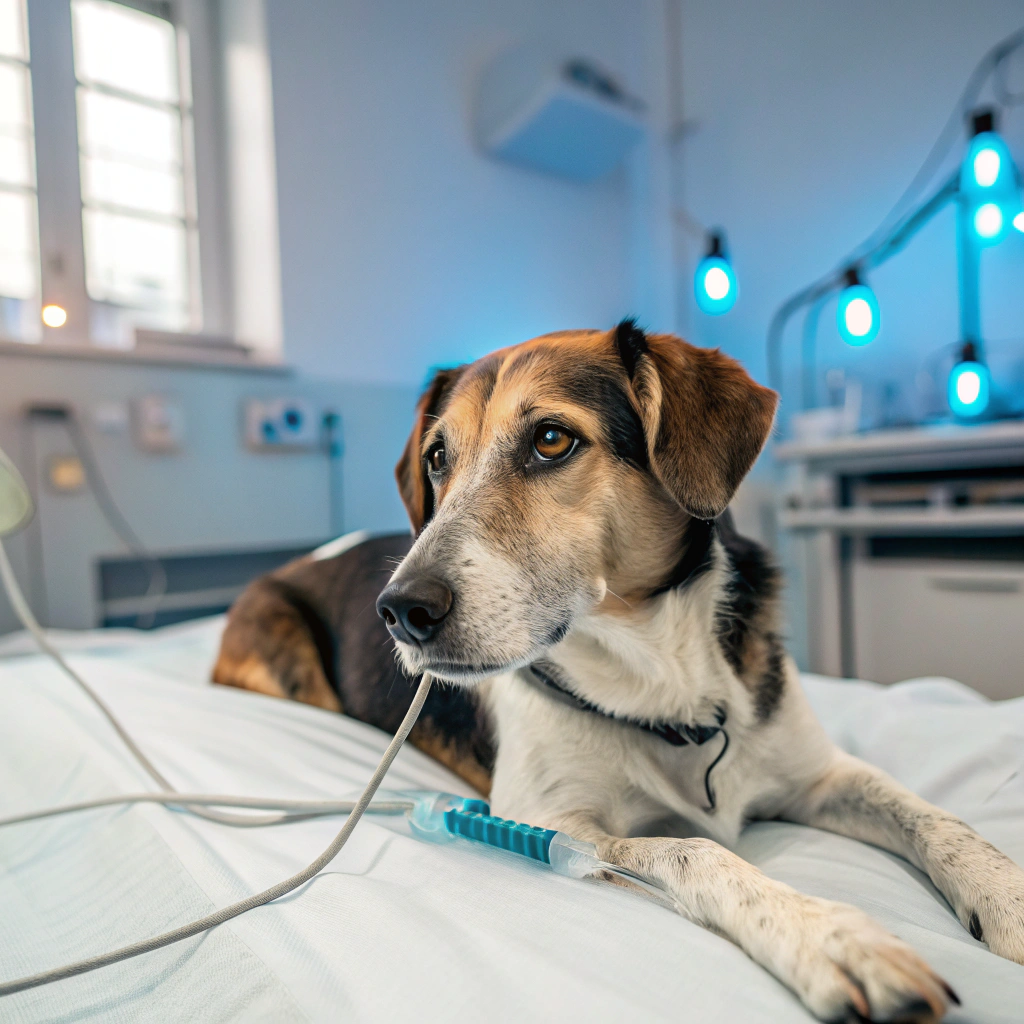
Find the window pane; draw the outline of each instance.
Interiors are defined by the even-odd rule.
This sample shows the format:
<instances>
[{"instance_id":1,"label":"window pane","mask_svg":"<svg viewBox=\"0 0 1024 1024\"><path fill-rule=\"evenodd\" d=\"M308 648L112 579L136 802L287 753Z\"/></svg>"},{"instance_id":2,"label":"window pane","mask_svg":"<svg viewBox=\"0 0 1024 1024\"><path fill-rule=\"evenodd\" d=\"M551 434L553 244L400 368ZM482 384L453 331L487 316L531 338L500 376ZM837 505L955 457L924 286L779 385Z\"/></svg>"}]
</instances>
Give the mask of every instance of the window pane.
<instances>
[{"instance_id":1,"label":"window pane","mask_svg":"<svg viewBox=\"0 0 1024 1024\"><path fill-rule=\"evenodd\" d=\"M42 330L39 315L39 288L38 223L34 185L31 94L28 68L17 61L27 62L27 27L24 0L0 0L0 338L38 342Z\"/></svg>"},{"instance_id":2,"label":"window pane","mask_svg":"<svg viewBox=\"0 0 1024 1024\"><path fill-rule=\"evenodd\" d=\"M24 134L31 123L31 112L28 68L0 62L0 134Z\"/></svg>"},{"instance_id":3,"label":"window pane","mask_svg":"<svg viewBox=\"0 0 1024 1024\"><path fill-rule=\"evenodd\" d=\"M186 203L186 183L192 170L184 165L182 94L188 95L187 82L180 89L176 29L171 22L108 0L71 0L73 25L87 290L92 302L90 320L93 339L100 344L131 344L132 325L178 330L194 327L190 267L195 247L188 243L196 227Z\"/></svg>"},{"instance_id":4,"label":"window pane","mask_svg":"<svg viewBox=\"0 0 1024 1024\"><path fill-rule=\"evenodd\" d=\"M129 208L165 216L184 217L181 174L157 171L135 165L93 157L84 156L81 163L83 200L88 204L96 203ZM0 168L2 168L2 149L0 149Z\"/></svg>"},{"instance_id":5,"label":"window pane","mask_svg":"<svg viewBox=\"0 0 1024 1024\"><path fill-rule=\"evenodd\" d=\"M34 181L31 147L28 140L11 138L0 134L0 186L11 185L32 188Z\"/></svg>"},{"instance_id":6,"label":"window pane","mask_svg":"<svg viewBox=\"0 0 1024 1024\"><path fill-rule=\"evenodd\" d=\"M0 56L12 57L28 62L26 24L24 0L0 0Z\"/></svg>"},{"instance_id":7,"label":"window pane","mask_svg":"<svg viewBox=\"0 0 1024 1024\"><path fill-rule=\"evenodd\" d=\"M84 213L85 245L88 290L91 298L150 312L147 322L178 330L187 323L187 285L186 230L183 224L166 224L88 208Z\"/></svg>"},{"instance_id":8,"label":"window pane","mask_svg":"<svg viewBox=\"0 0 1024 1024\"><path fill-rule=\"evenodd\" d=\"M72 5L76 72L80 81L105 85L156 101L176 103L179 99L175 31L173 25L163 19L134 10L109 0L74 0Z\"/></svg>"},{"instance_id":9,"label":"window pane","mask_svg":"<svg viewBox=\"0 0 1024 1024\"><path fill-rule=\"evenodd\" d=\"M0 296L18 299L29 299L38 295L38 262L36 250L37 219L34 195L0 191Z\"/></svg>"},{"instance_id":10,"label":"window pane","mask_svg":"<svg viewBox=\"0 0 1024 1024\"><path fill-rule=\"evenodd\" d=\"M179 166L181 161L181 133L180 116L174 111L160 110L137 103L108 96L81 86L78 91L79 129L81 147L87 154L130 161L150 168L165 169Z\"/></svg>"}]
</instances>

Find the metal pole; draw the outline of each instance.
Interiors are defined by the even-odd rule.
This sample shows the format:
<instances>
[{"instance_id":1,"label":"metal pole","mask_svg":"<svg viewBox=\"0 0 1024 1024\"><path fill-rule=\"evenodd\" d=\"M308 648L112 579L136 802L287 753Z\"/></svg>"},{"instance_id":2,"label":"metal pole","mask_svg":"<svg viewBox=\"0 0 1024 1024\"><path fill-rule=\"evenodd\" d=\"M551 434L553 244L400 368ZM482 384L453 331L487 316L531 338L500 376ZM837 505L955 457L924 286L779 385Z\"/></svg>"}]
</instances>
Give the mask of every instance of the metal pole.
<instances>
[{"instance_id":1,"label":"metal pole","mask_svg":"<svg viewBox=\"0 0 1024 1024\"><path fill-rule=\"evenodd\" d=\"M980 248L975 240L971 221L972 211L964 196L960 196L957 203L958 289L959 287L960 342L973 342L979 350L981 342L980 311Z\"/></svg>"}]
</instances>

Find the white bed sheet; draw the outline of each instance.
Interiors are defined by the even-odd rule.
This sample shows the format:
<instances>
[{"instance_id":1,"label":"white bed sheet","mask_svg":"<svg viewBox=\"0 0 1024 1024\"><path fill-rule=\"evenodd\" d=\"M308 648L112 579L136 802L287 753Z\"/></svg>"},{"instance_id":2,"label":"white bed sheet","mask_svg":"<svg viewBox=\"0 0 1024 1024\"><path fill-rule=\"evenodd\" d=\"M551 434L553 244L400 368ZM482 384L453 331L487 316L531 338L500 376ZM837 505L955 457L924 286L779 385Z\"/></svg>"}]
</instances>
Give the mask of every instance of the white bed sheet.
<instances>
[{"instance_id":1,"label":"white bed sheet","mask_svg":"<svg viewBox=\"0 0 1024 1024\"><path fill-rule=\"evenodd\" d=\"M296 894L166 950L0 1001L2 1021L268 1021L491 1020L803 1022L811 1019L789 992L730 944L642 898L601 883L565 880L536 865L470 843L436 847L412 839L397 820L367 818L331 867ZM177 926L289 875L320 853L340 825L337 819L258 829L231 829L152 806L137 806L12 827L0 833L0 977L8 980ZM128 630L61 635L60 643L171 780L183 790L344 798L360 790L387 743L383 733L340 716L206 683L222 623L215 619L140 635ZM805 689L830 732L845 748L886 769L917 792L959 814L1021 864L1024 860L1024 699L996 704L949 680L921 680L887 688L806 676ZM1020 1022L1024 1017L1024 968L995 957L967 934L926 878L902 860L860 843L798 826L764 822L745 831L738 852L773 876L811 893L858 904L919 949L959 992L964 1004L949 1021ZM0 814L151 786L92 707L54 667L18 637L0 642ZM468 791L463 783L411 747L400 754L386 785Z\"/></svg>"}]
</instances>

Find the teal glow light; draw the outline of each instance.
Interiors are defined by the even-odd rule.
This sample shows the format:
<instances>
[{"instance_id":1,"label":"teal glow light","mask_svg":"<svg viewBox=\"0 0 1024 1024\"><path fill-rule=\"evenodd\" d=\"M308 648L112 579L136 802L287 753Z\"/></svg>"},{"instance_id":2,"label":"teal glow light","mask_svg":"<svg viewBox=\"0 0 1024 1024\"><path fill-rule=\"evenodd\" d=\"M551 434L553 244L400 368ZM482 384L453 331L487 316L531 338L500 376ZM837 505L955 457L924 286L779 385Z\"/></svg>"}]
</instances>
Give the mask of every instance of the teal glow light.
<instances>
[{"instance_id":1,"label":"teal glow light","mask_svg":"<svg viewBox=\"0 0 1024 1024\"><path fill-rule=\"evenodd\" d=\"M989 202L983 204L976 209L973 219L974 229L980 240L983 244L993 244L1001 239L1004 234L1005 220L1002 209L996 202Z\"/></svg>"},{"instance_id":2,"label":"teal glow light","mask_svg":"<svg viewBox=\"0 0 1024 1024\"><path fill-rule=\"evenodd\" d=\"M1016 215L1013 221L1014 227L1020 232L1024 233L1024 210Z\"/></svg>"},{"instance_id":3,"label":"teal glow light","mask_svg":"<svg viewBox=\"0 0 1024 1024\"><path fill-rule=\"evenodd\" d=\"M996 131L994 113L989 110L979 110L973 116L974 133L962 162L960 174L960 191L968 210L978 245L994 246L1004 239L1021 210L1020 185L1018 171L1006 143Z\"/></svg>"},{"instance_id":4,"label":"teal glow light","mask_svg":"<svg viewBox=\"0 0 1024 1024\"><path fill-rule=\"evenodd\" d=\"M709 252L697 267L694 279L694 292L698 307L705 313L711 315L720 315L728 312L734 306L738 292L738 287L734 271L725 253L722 233L712 233L709 237Z\"/></svg>"},{"instance_id":5,"label":"teal glow light","mask_svg":"<svg viewBox=\"0 0 1024 1024\"><path fill-rule=\"evenodd\" d=\"M872 290L861 282L855 270L849 270L847 274L848 285L840 294L837 312L837 324L840 335L847 344L858 347L866 345L877 337L880 327L880 312L877 300Z\"/></svg>"},{"instance_id":6,"label":"teal glow light","mask_svg":"<svg viewBox=\"0 0 1024 1024\"><path fill-rule=\"evenodd\" d=\"M990 376L988 368L974 358L967 358L953 366L948 383L948 402L953 413L959 417L974 418L982 414L988 406L990 395ZM965 353L973 357L974 353L973 346L965 346Z\"/></svg>"},{"instance_id":7,"label":"teal glow light","mask_svg":"<svg viewBox=\"0 0 1024 1024\"><path fill-rule=\"evenodd\" d=\"M995 131L983 131L973 137L962 164L960 182L961 191L975 204L992 201L1000 202L1013 192L1016 184L1015 164L1004 140Z\"/></svg>"}]
</instances>

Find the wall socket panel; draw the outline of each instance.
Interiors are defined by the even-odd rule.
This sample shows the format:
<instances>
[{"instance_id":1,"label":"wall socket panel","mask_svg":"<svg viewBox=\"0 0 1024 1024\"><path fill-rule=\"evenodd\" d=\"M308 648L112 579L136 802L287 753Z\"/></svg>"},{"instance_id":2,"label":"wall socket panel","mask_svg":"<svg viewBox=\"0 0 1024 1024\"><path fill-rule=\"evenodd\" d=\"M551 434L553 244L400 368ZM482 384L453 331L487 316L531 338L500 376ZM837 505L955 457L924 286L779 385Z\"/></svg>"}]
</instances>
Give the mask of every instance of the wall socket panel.
<instances>
[{"instance_id":1,"label":"wall socket panel","mask_svg":"<svg viewBox=\"0 0 1024 1024\"><path fill-rule=\"evenodd\" d=\"M135 441L141 450L152 453L165 454L178 452L183 444L185 429L185 414L180 403L163 395L149 394L134 400L132 404L132 417Z\"/></svg>"},{"instance_id":2,"label":"wall socket panel","mask_svg":"<svg viewBox=\"0 0 1024 1024\"><path fill-rule=\"evenodd\" d=\"M245 445L249 450L261 452L281 451L312 451L320 446L319 422L311 402L300 398L271 398L267 399L247 399L244 404L244 433Z\"/></svg>"}]
</instances>

